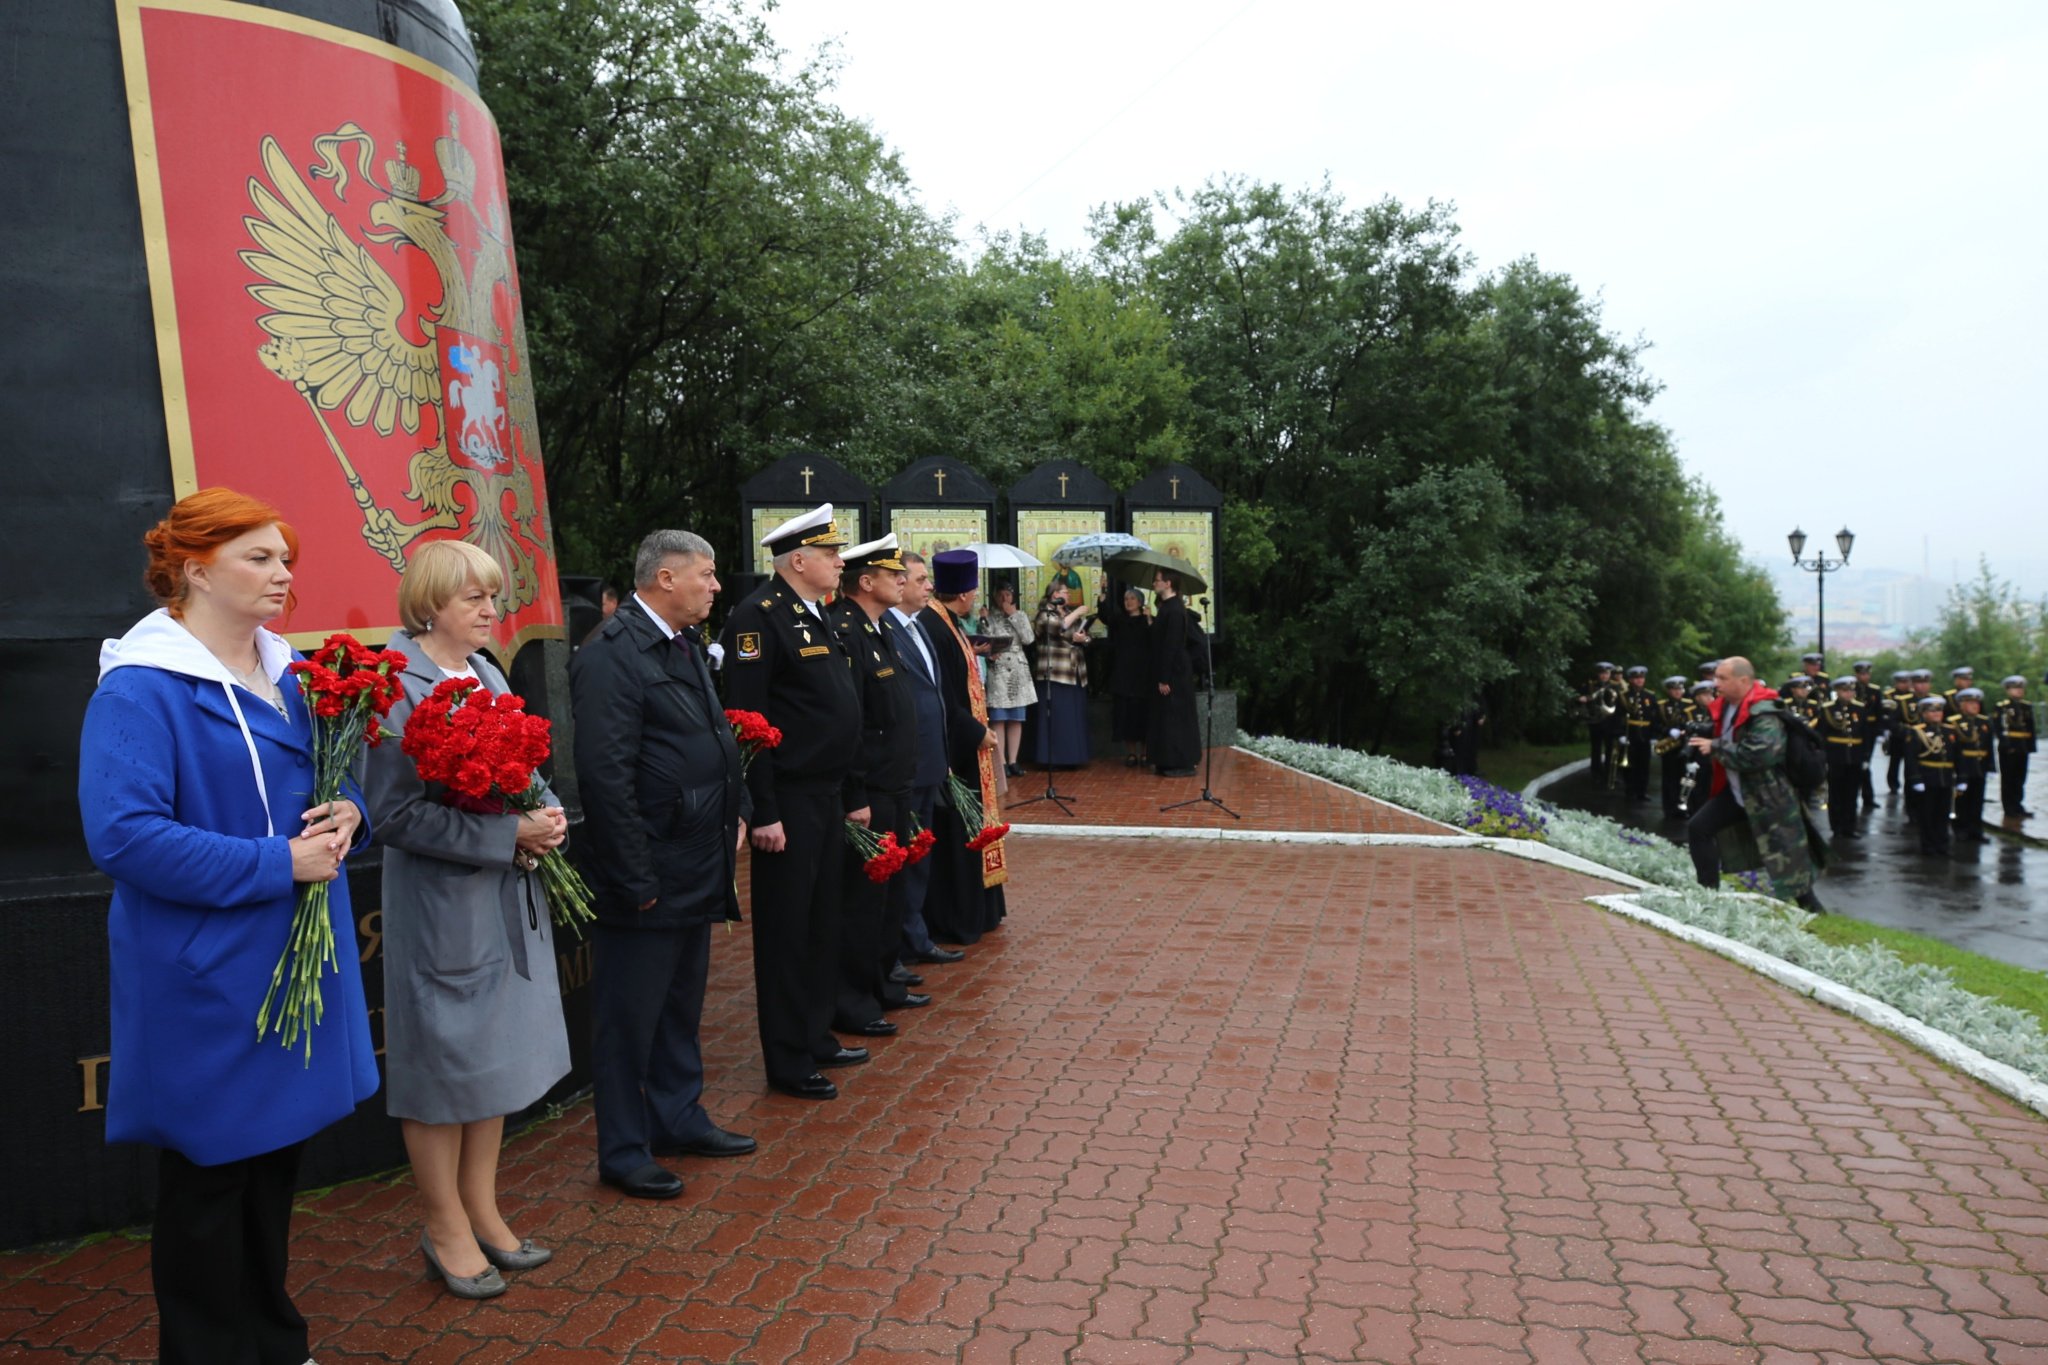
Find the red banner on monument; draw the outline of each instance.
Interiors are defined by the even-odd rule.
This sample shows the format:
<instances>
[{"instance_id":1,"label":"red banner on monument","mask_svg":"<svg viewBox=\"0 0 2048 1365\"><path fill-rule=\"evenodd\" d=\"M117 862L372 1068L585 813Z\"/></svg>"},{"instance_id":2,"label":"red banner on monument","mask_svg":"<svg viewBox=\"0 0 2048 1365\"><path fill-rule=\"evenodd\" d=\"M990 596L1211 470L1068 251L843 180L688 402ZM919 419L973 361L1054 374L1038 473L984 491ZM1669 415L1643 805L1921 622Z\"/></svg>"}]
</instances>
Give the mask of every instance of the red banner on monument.
<instances>
[{"instance_id":1,"label":"red banner on monument","mask_svg":"<svg viewBox=\"0 0 2048 1365\"><path fill-rule=\"evenodd\" d=\"M414 546L460 536L487 550L504 570L498 643L507 656L530 638L562 636L562 614L497 127L474 92L451 74L392 45L300 18L224 0L118 0L176 492L223 484L275 503L302 536L297 610L282 627L298 640L340 629L371 635L396 627L398 576Z\"/></svg>"}]
</instances>

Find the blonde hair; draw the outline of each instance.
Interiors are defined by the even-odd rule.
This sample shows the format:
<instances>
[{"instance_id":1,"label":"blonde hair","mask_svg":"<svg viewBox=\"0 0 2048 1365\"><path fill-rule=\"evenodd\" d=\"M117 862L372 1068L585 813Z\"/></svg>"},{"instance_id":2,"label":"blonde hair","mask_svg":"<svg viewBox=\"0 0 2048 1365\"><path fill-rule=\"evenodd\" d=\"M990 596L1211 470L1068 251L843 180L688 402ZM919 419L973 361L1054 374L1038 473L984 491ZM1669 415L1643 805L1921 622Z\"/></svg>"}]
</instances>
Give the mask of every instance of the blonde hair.
<instances>
[{"instance_id":1,"label":"blonde hair","mask_svg":"<svg viewBox=\"0 0 2048 1365\"><path fill-rule=\"evenodd\" d=\"M427 543L413 553L402 576L397 599L402 626L415 635L428 630L431 619L472 582L494 597L503 585L503 572L495 560L479 547L464 540L448 539Z\"/></svg>"}]
</instances>

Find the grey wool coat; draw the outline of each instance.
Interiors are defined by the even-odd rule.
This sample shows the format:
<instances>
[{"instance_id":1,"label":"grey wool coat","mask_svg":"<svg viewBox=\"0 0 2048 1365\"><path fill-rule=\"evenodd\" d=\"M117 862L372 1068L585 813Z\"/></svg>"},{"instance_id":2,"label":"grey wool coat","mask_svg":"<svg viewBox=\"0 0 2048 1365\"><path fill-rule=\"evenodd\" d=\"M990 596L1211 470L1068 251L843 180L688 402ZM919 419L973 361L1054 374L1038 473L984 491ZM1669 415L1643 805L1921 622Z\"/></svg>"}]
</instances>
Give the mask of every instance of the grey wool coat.
<instances>
[{"instance_id":1,"label":"grey wool coat","mask_svg":"<svg viewBox=\"0 0 2048 1365\"><path fill-rule=\"evenodd\" d=\"M549 909L538 878L515 866L517 813L481 814L444 805L444 787L425 784L395 738L368 752L366 784L376 842L383 847L382 945L385 980L386 1105L391 1116L435 1124L464 1123L515 1113L540 1099L571 1068ZM407 656L403 700L392 709L386 727L399 734L413 710L446 676L409 636L399 632L388 646ZM496 694L510 691L504 676L482 655L467 660L484 686Z\"/></svg>"}]
</instances>

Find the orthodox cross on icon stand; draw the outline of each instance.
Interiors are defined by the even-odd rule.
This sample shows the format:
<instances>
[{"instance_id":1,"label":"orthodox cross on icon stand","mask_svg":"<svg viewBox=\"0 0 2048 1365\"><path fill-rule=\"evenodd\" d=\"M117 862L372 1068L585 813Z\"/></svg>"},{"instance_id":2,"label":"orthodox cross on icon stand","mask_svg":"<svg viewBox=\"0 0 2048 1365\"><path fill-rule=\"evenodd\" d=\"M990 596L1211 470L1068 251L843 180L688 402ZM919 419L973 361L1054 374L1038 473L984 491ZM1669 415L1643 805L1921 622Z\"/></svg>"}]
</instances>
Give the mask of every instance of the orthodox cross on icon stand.
<instances>
[{"instance_id":1,"label":"orthodox cross on icon stand","mask_svg":"<svg viewBox=\"0 0 2048 1365\"><path fill-rule=\"evenodd\" d=\"M1175 501L1178 497L1178 486L1180 479L1177 475L1169 479L1172 490L1172 496Z\"/></svg>"},{"instance_id":2,"label":"orthodox cross on icon stand","mask_svg":"<svg viewBox=\"0 0 2048 1365\"><path fill-rule=\"evenodd\" d=\"M945 470L941 468L934 471L936 483L936 491L939 496L944 496L944 483L946 474Z\"/></svg>"},{"instance_id":3,"label":"orthodox cross on icon stand","mask_svg":"<svg viewBox=\"0 0 2048 1365\"><path fill-rule=\"evenodd\" d=\"M811 481L815 473L814 469L807 465L799 471L804 481L804 494L809 497L811 491Z\"/></svg>"},{"instance_id":4,"label":"orthodox cross on icon stand","mask_svg":"<svg viewBox=\"0 0 2048 1365\"><path fill-rule=\"evenodd\" d=\"M1060 492L1063 499L1067 496L1067 488L1070 477L1068 473L1063 472L1058 475L1058 481L1060 485Z\"/></svg>"}]
</instances>

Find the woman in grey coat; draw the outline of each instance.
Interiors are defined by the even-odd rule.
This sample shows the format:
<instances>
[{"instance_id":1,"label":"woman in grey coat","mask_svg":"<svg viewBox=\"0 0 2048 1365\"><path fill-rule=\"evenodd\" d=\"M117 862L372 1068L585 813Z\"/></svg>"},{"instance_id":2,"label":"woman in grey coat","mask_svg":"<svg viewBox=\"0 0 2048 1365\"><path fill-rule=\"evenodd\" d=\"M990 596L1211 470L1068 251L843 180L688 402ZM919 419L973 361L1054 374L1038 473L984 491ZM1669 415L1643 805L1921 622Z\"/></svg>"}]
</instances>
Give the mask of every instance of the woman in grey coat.
<instances>
[{"instance_id":1,"label":"woman in grey coat","mask_svg":"<svg viewBox=\"0 0 2048 1365\"><path fill-rule=\"evenodd\" d=\"M387 1109L400 1123L426 1212L421 1247L429 1266L460 1297L487 1297L505 1291L499 1270L539 1266L552 1254L513 1233L498 1209L495 1178L505 1116L537 1102L571 1067L548 908L538 881L519 865L563 842L567 821L550 793L544 810L483 815L444 804L442 788L425 784L397 742L388 741L370 752L366 786L383 855L383 935ZM510 691L503 675L478 651L490 640L502 572L485 552L465 542L445 539L417 549L400 583L399 606L405 628L389 645L406 656L403 699L388 717L387 728L399 733L419 702L446 678L472 676L494 694Z\"/></svg>"}]
</instances>

